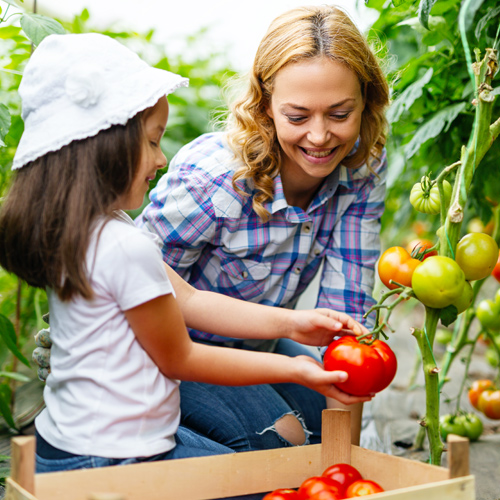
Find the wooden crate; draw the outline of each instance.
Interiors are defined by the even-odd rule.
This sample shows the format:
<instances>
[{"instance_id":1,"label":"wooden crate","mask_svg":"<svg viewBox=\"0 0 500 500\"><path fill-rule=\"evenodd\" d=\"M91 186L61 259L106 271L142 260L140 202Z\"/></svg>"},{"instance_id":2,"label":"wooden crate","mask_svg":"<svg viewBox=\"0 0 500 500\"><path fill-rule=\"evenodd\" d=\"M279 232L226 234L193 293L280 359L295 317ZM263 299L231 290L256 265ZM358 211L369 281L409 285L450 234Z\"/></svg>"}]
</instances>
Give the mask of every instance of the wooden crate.
<instances>
[{"instance_id":1,"label":"wooden crate","mask_svg":"<svg viewBox=\"0 0 500 500\"><path fill-rule=\"evenodd\" d=\"M44 474L34 474L34 452L35 444L33 436L12 439L12 477L7 479L6 500L200 500L271 491L278 488L296 488L308 477L321 474L326 467L335 463L350 463L358 469L364 477L377 481L387 491L369 497L374 499L415 500L475 500L474 476L469 475L468 440L455 436L448 436L448 457L449 469L361 448L350 444L350 412L343 410L325 410L323 414L323 441L321 445L315 445L205 457Z\"/></svg>"}]
</instances>

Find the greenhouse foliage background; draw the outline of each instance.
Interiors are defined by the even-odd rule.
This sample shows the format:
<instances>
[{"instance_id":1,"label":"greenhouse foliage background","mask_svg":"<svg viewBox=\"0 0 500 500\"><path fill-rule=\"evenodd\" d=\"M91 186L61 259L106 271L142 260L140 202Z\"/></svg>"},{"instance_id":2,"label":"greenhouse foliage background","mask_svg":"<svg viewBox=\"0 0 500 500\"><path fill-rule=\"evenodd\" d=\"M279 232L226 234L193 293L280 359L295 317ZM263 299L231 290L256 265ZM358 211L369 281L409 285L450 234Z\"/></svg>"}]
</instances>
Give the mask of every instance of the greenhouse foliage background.
<instances>
[{"instance_id":1,"label":"greenhouse foliage background","mask_svg":"<svg viewBox=\"0 0 500 500\"><path fill-rule=\"evenodd\" d=\"M387 147L390 167L383 227L383 246L400 245L416 236L433 236L439 222L413 210L408 200L411 187L426 173L437 173L460 158L460 149L468 141L474 118L473 97L474 89L468 68L464 43L474 60L474 49L498 48L500 9L497 0L467 0L463 5L466 22L460 33L458 20L461 4L460 0L423 0L419 2L399 0L368 0L367 6L379 12L379 17L366 34L384 61L388 79L391 84L393 101L388 116L391 129ZM153 65L190 77L190 87L170 96L171 112L166 136L162 140L162 148L170 159L179 148L199 135L212 129L224 114L225 107L221 92L224 83L235 74L223 52L186 61L180 53L167 53L165 47L155 41L155 33L101 31L129 45ZM32 39L40 39L51 31L74 33L94 31L88 11L84 10L69 22L30 15L9 15L8 3L1 3L0 22L0 201L7 191L11 174L10 167L23 127L17 90L24 67L32 51ZM16 423L12 414L16 387L37 376L28 359L34 346L33 334L45 325L41 317L48 311L45 292L29 287L0 269L0 402L1 426L16 431ZM498 172L500 145L498 140L490 149L476 172L463 227L481 224L485 227L491 219L494 206L500 201L500 178ZM201 30L183 40L191 55L206 42L206 30ZM500 106L497 98L493 116L500 115ZM0 465L0 480L8 471Z\"/></svg>"}]
</instances>

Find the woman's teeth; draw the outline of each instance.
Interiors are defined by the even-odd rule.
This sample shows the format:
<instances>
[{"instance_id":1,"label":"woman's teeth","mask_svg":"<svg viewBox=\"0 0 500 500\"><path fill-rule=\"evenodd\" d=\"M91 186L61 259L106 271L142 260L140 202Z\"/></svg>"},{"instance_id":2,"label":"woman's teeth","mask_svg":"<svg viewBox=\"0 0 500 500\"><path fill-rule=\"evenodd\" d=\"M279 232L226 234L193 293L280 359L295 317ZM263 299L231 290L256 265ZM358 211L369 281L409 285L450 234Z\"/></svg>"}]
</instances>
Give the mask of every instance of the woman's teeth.
<instances>
[{"instance_id":1,"label":"woman's teeth","mask_svg":"<svg viewBox=\"0 0 500 500\"><path fill-rule=\"evenodd\" d=\"M303 150L305 151L307 155L317 158L322 158L327 156L331 154L335 148L332 149L324 151L313 151L305 149Z\"/></svg>"}]
</instances>

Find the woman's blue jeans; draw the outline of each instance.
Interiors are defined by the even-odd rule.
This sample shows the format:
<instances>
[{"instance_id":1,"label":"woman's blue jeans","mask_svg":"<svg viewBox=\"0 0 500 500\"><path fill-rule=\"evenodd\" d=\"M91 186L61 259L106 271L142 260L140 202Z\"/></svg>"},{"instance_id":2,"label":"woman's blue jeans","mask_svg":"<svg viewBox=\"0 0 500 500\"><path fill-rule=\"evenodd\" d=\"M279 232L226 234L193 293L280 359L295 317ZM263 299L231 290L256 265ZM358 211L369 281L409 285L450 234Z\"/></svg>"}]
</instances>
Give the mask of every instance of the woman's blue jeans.
<instances>
[{"instance_id":1,"label":"woman's blue jeans","mask_svg":"<svg viewBox=\"0 0 500 500\"><path fill-rule=\"evenodd\" d=\"M192 382L180 382L181 402L181 425L236 451L260 450L291 446L289 442L278 434L274 427L277 420L288 414L296 415L303 426L306 437L306 444L315 444L320 442L321 434L321 411L326 408L326 398L320 394L300 385L288 383L284 384L245 386L221 386ZM274 352L293 357L304 354L315 357L311 350L288 339L280 339L274 348ZM251 350L242 342L233 346Z\"/></svg>"}]
</instances>

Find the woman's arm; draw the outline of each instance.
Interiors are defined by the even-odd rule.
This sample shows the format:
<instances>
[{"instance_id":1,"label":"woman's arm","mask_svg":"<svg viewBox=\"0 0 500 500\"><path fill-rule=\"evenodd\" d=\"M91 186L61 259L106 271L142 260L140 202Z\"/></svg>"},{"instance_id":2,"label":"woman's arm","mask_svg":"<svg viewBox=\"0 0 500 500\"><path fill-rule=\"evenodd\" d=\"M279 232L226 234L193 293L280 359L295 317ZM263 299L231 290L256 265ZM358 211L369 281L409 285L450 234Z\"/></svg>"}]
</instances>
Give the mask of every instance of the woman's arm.
<instances>
[{"instance_id":1,"label":"woman's arm","mask_svg":"<svg viewBox=\"0 0 500 500\"><path fill-rule=\"evenodd\" d=\"M290 382L303 385L346 404L351 404L371 399L351 396L337 389L333 384L345 380L347 373L337 371L325 371L320 363L307 356L290 357L282 355L210 346L192 341L187 332L181 311L173 295L164 295L129 310L125 314L138 340L165 376L170 378L224 385L247 385ZM225 310L213 309L209 314L224 323ZM239 318L234 323L244 323L248 318ZM245 329L245 325L235 325L235 329Z\"/></svg>"},{"instance_id":2,"label":"woman's arm","mask_svg":"<svg viewBox=\"0 0 500 500\"><path fill-rule=\"evenodd\" d=\"M307 345L322 346L328 345L336 335L353 334L360 335L369 331L346 314L327 309L306 310L299 311L262 305L235 299L218 293L197 290L186 282L171 268L165 264L169 278L175 290L177 299L185 321L188 327L223 336L240 338L265 339L288 338Z\"/></svg>"}]
</instances>

